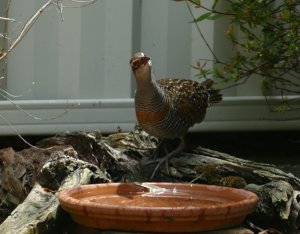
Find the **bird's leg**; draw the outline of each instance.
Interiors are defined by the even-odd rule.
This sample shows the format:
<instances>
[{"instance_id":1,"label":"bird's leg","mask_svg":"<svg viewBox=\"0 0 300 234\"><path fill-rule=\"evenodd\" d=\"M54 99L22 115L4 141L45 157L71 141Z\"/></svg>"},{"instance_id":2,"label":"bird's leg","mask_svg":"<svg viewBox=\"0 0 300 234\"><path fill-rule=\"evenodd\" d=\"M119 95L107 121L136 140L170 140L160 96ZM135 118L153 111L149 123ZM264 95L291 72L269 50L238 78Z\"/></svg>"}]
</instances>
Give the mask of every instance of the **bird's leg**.
<instances>
[{"instance_id":1,"label":"bird's leg","mask_svg":"<svg viewBox=\"0 0 300 234\"><path fill-rule=\"evenodd\" d=\"M165 141L164 140L160 140L160 141L157 146L156 148L150 156L151 159L155 159L158 158L159 155L163 146L165 145ZM165 146L164 149L165 151Z\"/></svg>"},{"instance_id":2,"label":"bird's leg","mask_svg":"<svg viewBox=\"0 0 300 234\"><path fill-rule=\"evenodd\" d=\"M184 137L181 137L180 140L180 142L177 148L171 152L169 153L161 159L149 162L147 164L155 162L159 162L158 163L155 168L150 178L152 180L157 172L157 171L161 165L165 162L167 165L169 160L169 159L181 153L185 146L185 142ZM168 169L168 164L167 166Z\"/></svg>"}]
</instances>

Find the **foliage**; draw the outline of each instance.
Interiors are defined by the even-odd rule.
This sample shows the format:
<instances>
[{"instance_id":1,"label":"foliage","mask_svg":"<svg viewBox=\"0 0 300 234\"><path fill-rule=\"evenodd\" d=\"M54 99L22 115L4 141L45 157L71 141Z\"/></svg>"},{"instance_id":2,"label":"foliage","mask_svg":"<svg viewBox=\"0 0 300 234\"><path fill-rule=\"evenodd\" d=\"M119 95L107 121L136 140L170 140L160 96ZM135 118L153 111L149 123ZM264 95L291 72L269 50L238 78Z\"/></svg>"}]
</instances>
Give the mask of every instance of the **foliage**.
<instances>
[{"instance_id":1,"label":"foliage","mask_svg":"<svg viewBox=\"0 0 300 234\"><path fill-rule=\"evenodd\" d=\"M226 61L222 61L214 55L214 61L217 65L213 70L205 67L206 61L200 60L195 67L199 70L199 77L214 77L225 83L232 82L236 85L245 83L250 78L259 78L261 81L261 88L264 94L270 94L272 90L280 90L282 95L291 94L300 94L300 58L299 54L300 50L300 0L225 0L228 6L225 11L218 11L221 1L214 0L212 5L209 9L203 5L201 0L188 0L196 7L207 11L198 17L194 17L194 22L199 22L205 20L222 20L222 17L230 17L230 23L225 33L231 42L236 52Z\"/></svg>"}]
</instances>

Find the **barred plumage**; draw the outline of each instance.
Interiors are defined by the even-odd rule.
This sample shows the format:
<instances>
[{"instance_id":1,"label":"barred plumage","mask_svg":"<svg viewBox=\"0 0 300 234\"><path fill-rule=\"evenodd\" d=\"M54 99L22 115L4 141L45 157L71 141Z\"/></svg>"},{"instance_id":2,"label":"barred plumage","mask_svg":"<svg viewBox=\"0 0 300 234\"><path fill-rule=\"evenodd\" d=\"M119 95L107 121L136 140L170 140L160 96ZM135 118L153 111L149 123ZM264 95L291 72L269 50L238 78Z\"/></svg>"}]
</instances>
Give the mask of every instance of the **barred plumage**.
<instances>
[{"instance_id":1,"label":"barred plumage","mask_svg":"<svg viewBox=\"0 0 300 234\"><path fill-rule=\"evenodd\" d=\"M172 138L181 138L181 145L180 149L175 149L176 153L180 152L183 148L184 144L183 138L189 128L196 123L200 123L204 118L206 113L206 108L222 100L222 94L220 94L219 90L212 89L213 81L209 79L201 83L186 79L163 79L155 81L152 77L151 68L151 59L140 52L135 54L134 54L130 62L131 67L136 79L137 86L135 98L135 104L137 120L143 129L151 135L161 139ZM168 158L176 154L172 152L166 156Z\"/></svg>"}]
</instances>

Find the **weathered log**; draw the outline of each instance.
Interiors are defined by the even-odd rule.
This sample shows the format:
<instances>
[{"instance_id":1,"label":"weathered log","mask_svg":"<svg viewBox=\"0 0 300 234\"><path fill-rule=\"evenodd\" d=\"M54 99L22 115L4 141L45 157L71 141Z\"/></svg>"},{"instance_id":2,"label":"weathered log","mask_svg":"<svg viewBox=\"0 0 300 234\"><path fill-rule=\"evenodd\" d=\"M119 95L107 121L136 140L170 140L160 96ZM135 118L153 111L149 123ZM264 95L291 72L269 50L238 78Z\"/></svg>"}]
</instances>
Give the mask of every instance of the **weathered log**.
<instances>
[{"instance_id":1,"label":"weathered log","mask_svg":"<svg viewBox=\"0 0 300 234\"><path fill-rule=\"evenodd\" d=\"M235 157L228 154L208 149L202 147L198 147L191 153L184 152L178 157L170 159L169 169L163 166L155 179L159 181L187 182L213 184L224 186L243 188L253 191L261 197L257 211L251 218L264 228L274 227L286 233L296 233L300 225L299 193L300 187L300 179L291 174L283 171L270 164L256 162ZM146 140L148 148L144 148L144 156L141 158L140 163L144 177L143 181L147 181L152 172L154 165L151 167L146 163L154 149L150 147L155 141L149 138L143 138L144 142ZM115 152L121 153L124 146L129 146L136 139L126 134L126 138L119 138L120 134L114 134L109 137L114 140L111 144L113 144ZM128 157L132 153L127 151ZM257 222L262 219L264 222Z\"/></svg>"},{"instance_id":2,"label":"weathered log","mask_svg":"<svg viewBox=\"0 0 300 234\"><path fill-rule=\"evenodd\" d=\"M15 153L11 148L0 151L0 171L3 178L0 182L0 188L3 194L2 200L8 210L17 206L15 210L0 226L0 233L11 233L1 231L8 231L11 225L15 225L17 217L23 216L27 218L18 220L18 229L12 229L15 233L25 231L22 233L36 233L41 230L45 233L55 230L61 230L59 223L61 219L55 211L59 210L57 198L57 192L64 188L74 186L75 184L96 183L112 181L117 182L147 181L155 164L145 164L154 150L157 146L158 141L138 128L129 133L118 133L103 137L98 133L73 133L44 139L36 145L47 150L29 149ZM243 188L253 191L260 196L260 202L256 212L249 220L266 228L275 227L286 233L296 232L299 228L299 200L300 180L291 174L283 172L272 165L237 158L227 154L200 147L191 152L184 152L180 156L170 160L168 171L165 165L161 167L155 179L159 181L187 182L213 184ZM16 186L9 190L4 181L8 181ZM28 194L34 184L34 188L24 202L18 206ZM52 207L53 213L47 213L45 207ZM38 205L35 201L39 201L43 205ZM260 224L258 220L265 220ZM12 204L9 208L8 204Z\"/></svg>"},{"instance_id":3,"label":"weathered log","mask_svg":"<svg viewBox=\"0 0 300 234\"><path fill-rule=\"evenodd\" d=\"M10 234L20 233L24 234L41 233L45 234L58 233L63 233L64 229L68 229L69 220L63 223L61 222L67 219L66 214L59 208L58 194L62 189L69 188L79 184L102 183L109 182L109 180L99 168L89 163L83 161L63 154L60 154L46 162L41 171L41 179L40 183L36 183L34 187L26 198L11 214L0 226L0 233Z\"/></svg>"},{"instance_id":4,"label":"weathered log","mask_svg":"<svg viewBox=\"0 0 300 234\"><path fill-rule=\"evenodd\" d=\"M255 193L259 196L260 200L257 208L255 212L250 216L252 221L257 225L267 228L272 224L272 227L276 227L279 228L287 233L297 233L299 225L299 202L298 198L299 192L295 191L292 186L288 183L284 181L280 180L281 181L274 181L261 185L249 184L244 188Z\"/></svg>"}]
</instances>

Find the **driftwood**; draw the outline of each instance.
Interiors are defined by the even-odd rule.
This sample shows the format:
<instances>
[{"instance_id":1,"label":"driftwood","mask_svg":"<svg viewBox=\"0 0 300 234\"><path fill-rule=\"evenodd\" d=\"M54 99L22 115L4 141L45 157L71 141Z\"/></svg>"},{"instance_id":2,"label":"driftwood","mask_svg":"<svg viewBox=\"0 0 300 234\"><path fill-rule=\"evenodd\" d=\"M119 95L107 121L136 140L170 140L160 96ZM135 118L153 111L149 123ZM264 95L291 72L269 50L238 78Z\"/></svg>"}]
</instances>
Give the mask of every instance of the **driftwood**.
<instances>
[{"instance_id":1,"label":"driftwood","mask_svg":"<svg viewBox=\"0 0 300 234\"><path fill-rule=\"evenodd\" d=\"M137 128L129 133L118 133L103 137L98 133L76 133L47 138L39 142L36 146L43 149L32 148L17 152L10 148L0 150L0 168L1 176L0 187L1 211L0 216L4 221L0 226L0 233L70 233L70 227L64 224L71 222L67 214L60 209L57 197L59 191L77 184L116 182L148 181L153 165L145 164L157 146L157 140ZM259 205L255 213L248 217L249 222L263 228L275 228L284 233L297 233L300 225L299 201L300 179L290 174L282 171L271 165L240 159L230 155L204 148L198 147L192 152L184 152L178 157L171 159L168 168L162 165L155 179L157 181L186 182L213 184L243 188L255 192L260 198Z\"/></svg>"},{"instance_id":2,"label":"driftwood","mask_svg":"<svg viewBox=\"0 0 300 234\"><path fill-rule=\"evenodd\" d=\"M78 184L103 183L111 181L94 165L78 159L74 158L74 149L67 147L64 151L54 150L48 161L42 167L39 174L39 180L28 195L24 202L20 204L0 226L0 233L63 233L63 229L66 228L65 225L61 225L66 216L63 216L57 199L59 191L63 189L72 187Z\"/></svg>"}]
</instances>

